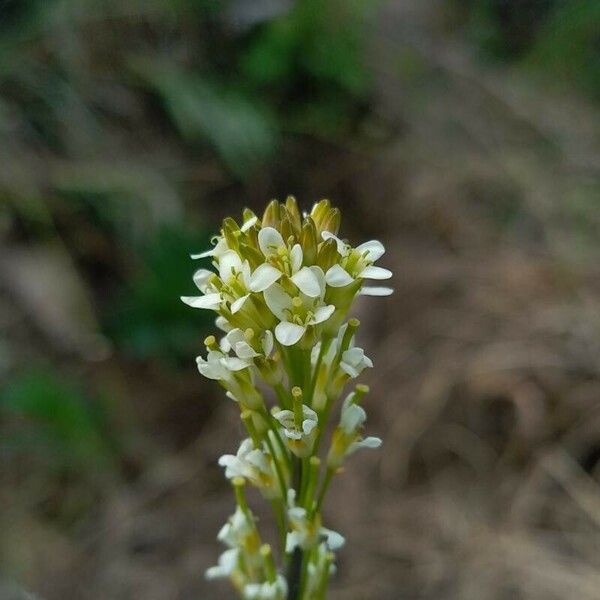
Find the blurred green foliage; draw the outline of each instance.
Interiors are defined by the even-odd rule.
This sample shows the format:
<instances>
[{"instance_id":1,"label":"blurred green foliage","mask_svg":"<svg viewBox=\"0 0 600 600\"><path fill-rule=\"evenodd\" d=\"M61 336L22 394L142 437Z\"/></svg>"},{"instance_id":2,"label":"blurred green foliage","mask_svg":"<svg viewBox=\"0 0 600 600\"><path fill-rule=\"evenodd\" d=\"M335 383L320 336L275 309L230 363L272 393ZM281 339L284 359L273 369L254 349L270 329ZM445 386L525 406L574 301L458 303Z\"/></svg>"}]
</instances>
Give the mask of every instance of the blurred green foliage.
<instances>
[{"instance_id":1,"label":"blurred green foliage","mask_svg":"<svg viewBox=\"0 0 600 600\"><path fill-rule=\"evenodd\" d=\"M503 60L520 61L533 72L541 73L554 83L561 83L567 86L575 85L595 99L600 99L600 2L592 0L467 0L470 33L487 56Z\"/></svg>"},{"instance_id":2,"label":"blurred green foliage","mask_svg":"<svg viewBox=\"0 0 600 600\"><path fill-rule=\"evenodd\" d=\"M81 473L89 469L110 469L113 465L112 439L101 400L91 398L72 382L67 381L51 369L27 369L12 379L0 395L0 414L4 423L1 447L6 458L22 454L33 455L48 467L62 472ZM9 426L11 422L19 425L15 428Z\"/></svg>"},{"instance_id":3,"label":"blurred green foliage","mask_svg":"<svg viewBox=\"0 0 600 600\"><path fill-rule=\"evenodd\" d=\"M123 352L138 359L158 358L166 364L175 365L188 362L201 345L202 340L212 322L207 311L191 310L179 300L178 295L195 295L199 293L192 282L193 264L189 257L190 251L209 248L209 236L203 231L188 232L184 229L164 227L158 231L143 244L139 252L139 264L119 294L106 316L106 328L109 335Z\"/></svg>"}]
</instances>

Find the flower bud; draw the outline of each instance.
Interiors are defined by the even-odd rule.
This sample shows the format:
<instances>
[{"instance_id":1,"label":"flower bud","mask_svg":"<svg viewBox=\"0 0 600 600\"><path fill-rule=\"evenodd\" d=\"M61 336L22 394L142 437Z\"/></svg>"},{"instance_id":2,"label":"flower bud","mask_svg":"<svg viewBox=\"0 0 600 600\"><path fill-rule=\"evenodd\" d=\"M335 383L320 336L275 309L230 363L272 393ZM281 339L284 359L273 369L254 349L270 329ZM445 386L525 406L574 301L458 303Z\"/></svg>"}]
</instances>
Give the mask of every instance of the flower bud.
<instances>
[{"instance_id":1,"label":"flower bud","mask_svg":"<svg viewBox=\"0 0 600 600\"><path fill-rule=\"evenodd\" d=\"M296 237L296 233L293 227L285 208L284 207L282 213L284 213L280 222L280 232L284 240L288 242L289 238L292 238L292 246L295 241Z\"/></svg>"},{"instance_id":2,"label":"flower bud","mask_svg":"<svg viewBox=\"0 0 600 600\"><path fill-rule=\"evenodd\" d=\"M330 201L327 199L323 199L314 205L311 211L310 215L315 223L318 230L321 230L321 224L323 220L326 216L330 209Z\"/></svg>"},{"instance_id":3,"label":"flower bud","mask_svg":"<svg viewBox=\"0 0 600 600\"><path fill-rule=\"evenodd\" d=\"M326 217L323 220L320 226L320 232L327 231L337 235L339 230L341 222L341 213L338 207L330 210Z\"/></svg>"},{"instance_id":4,"label":"flower bud","mask_svg":"<svg viewBox=\"0 0 600 600\"><path fill-rule=\"evenodd\" d=\"M316 227L314 222L311 217L307 217L303 223L300 235L300 242L303 251L304 263L307 265L314 265L317 259L318 244Z\"/></svg>"},{"instance_id":5,"label":"flower bud","mask_svg":"<svg viewBox=\"0 0 600 600\"><path fill-rule=\"evenodd\" d=\"M292 196L288 196L285 203L285 207L289 216L292 225L297 234L299 233L302 225L302 220L300 212L297 203L296 199Z\"/></svg>"},{"instance_id":6,"label":"flower bud","mask_svg":"<svg viewBox=\"0 0 600 600\"><path fill-rule=\"evenodd\" d=\"M262 227L273 227L277 229L279 227L280 217L280 206L278 200L272 200L267 206L264 213L262 221Z\"/></svg>"},{"instance_id":7,"label":"flower bud","mask_svg":"<svg viewBox=\"0 0 600 600\"><path fill-rule=\"evenodd\" d=\"M317 261L318 266L325 272L337 262L339 256L336 243L333 239L329 239L323 242L318 252Z\"/></svg>"},{"instance_id":8,"label":"flower bud","mask_svg":"<svg viewBox=\"0 0 600 600\"><path fill-rule=\"evenodd\" d=\"M229 248L237 251L239 248L239 237L241 232L239 227L233 218L227 217L223 222L222 231L226 241Z\"/></svg>"}]
</instances>

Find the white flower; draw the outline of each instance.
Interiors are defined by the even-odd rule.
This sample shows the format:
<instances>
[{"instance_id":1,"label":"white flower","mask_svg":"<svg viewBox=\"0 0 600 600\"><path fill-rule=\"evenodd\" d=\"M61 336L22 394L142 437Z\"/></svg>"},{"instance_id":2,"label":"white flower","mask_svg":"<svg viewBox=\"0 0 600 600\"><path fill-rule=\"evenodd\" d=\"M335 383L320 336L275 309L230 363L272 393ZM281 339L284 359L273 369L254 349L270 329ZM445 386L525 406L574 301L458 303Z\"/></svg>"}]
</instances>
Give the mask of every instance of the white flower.
<instances>
[{"instance_id":1,"label":"white flower","mask_svg":"<svg viewBox=\"0 0 600 600\"><path fill-rule=\"evenodd\" d=\"M210 568L206 570L205 575L206 579L211 580L221 578L227 578L231 576L236 569L239 561L240 551L238 548L230 548L221 554L218 560L218 565Z\"/></svg>"},{"instance_id":2,"label":"white flower","mask_svg":"<svg viewBox=\"0 0 600 600\"><path fill-rule=\"evenodd\" d=\"M272 582L256 583L247 584L244 588L243 592L245 600L284 600L287 598L288 588L285 578L281 575L277 575L276 581Z\"/></svg>"},{"instance_id":3,"label":"white flower","mask_svg":"<svg viewBox=\"0 0 600 600\"><path fill-rule=\"evenodd\" d=\"M343 546L345 540L343 536L339 533L321 526L318 517L310 520L306 509L295 505L295 490L291 489L288 492L288 518L291 531L287 533L285 553L290 553L297 547L307 551L323 541L330 550L336 550Z\"/></svg>"},{"instance_id":4,"label":"white flower","mask_svg":"<svg viewBox=\"0 0 600 600\"><path fill-rule=\"evenodd\" d=\"M328 231L323 231L322 236L324 240L335 239L338 251L341 256L341 262L329 268L325 276L327 284L331 287L344 287L359 279L385 280L392 277L392 272L387 269L372 265L386 252L382 243L376 240L371 240L353 248ZM363 295L376 295L380 296L392 294L393 289L385 287L375 287L373 288L363 288L359 293Z\"/></svg>"},{"instance_id":5,"label":"white flower","mask_svg":"<svg viewBox=\"0 0 600 600\"><path fill-rule=\"evenodd\" d=\"M264 291L280 279L283 275L287 275L300 291L308 297L315 298L321 294L321 288L317 277L312 269L308 267L302 267L303 259L303 253L301 245L297 243L289 250L281 235L277 230L271 227L263 227L258 234L258 243L263 254L269 261L259 266L253 274L251 290L255 292Z\"/></svg>"},{"instance_id":6,"label":"white flower","mask_svg":"<svg viewBox=\"0 0 600 600\"><path fill-rule=\"evenodd\" d=\"M264 299L269 309L280 321L275 328L275 337L283 346L290 346L295 344L302 338L308 326L321 324L329 319L335 310L335 305L326 305L323 300L325 292L325 282L322 270L318 267L314 266L308 268L314 274L319 286L319 294L315 297L308 296L300 290L297 296L290 296L281 285L275 283L264 291Z\"/></svg>"},{"instance_id":7,"label":"white flower","mask_svg":"<svg viewBox=\"0 0 600 600\"><path fill-rule=\"evenodd\" d=\"M366 413L363 408L358 405L354 402L354 393L350 393L346 398L342 407L340 421L338 426L334 432L330 449L328 455L327 460L329 468L338 468L342 463L345 457L350 455L361 448L378 448L383 443L380 438L371 436L363 438L360 432L367 418Z\"/></svg>"},{"instance_id":8,"label":"white flower","mask_svg":"<svg viewBox=\"0 0 600 600\"><path fill-rule=\"evenodd\" d=\"M352 347L342 353L340 364L340 368L351 377L354 378L358 377L365 368L372 368L373 364L370 358L366 356L362 348Z\"/></svg>"},{"instance_id":9,"label":"white flower","mask_svg":"<svg viewBox=\"0 0 600 600\"><path fill-rule=\"evenodd\" d=\"M232 349L237 357L243 360L249 361L258 356L264 355L266 358L270 355L274 347L273 336L271 330L266 330L261 337L260 344L261 353L257 352L249 342L245 333L240 328L235 328L230 330L227 334L221 341L220 346L223 352L228 352Z\"/></svg>"},{"instance_id":10,"label":"white flower","mask_svg":"<svg viewBox=\"0 0 600 600\"><path fill-rule=\"evenodd\" d=\"M283 426L285 436L294 440L299 440L306 436L310 435L318 424L318 418L316 412L307 406L302 404L303 419L300 428L296 425L293 411L289 410L281 410L274 414L274 418Z\"/></svg>"},{"instance_id":11,"label":"white flower","mask_svg":"<svg viewBox=\"0 0 600 600\"><path fill-rule=\"evenodd\" d=\"M355 336L353 335L350 340L347 349L341 354L339 366L346 374L353 378L357 378L365 368L372 368L373 364L370 358L366 356L363 349L354 346ZM349 323L344 323L340 329L334 341L330 345L327 351L322 358L322 363L330 367L335 357L340 350ZM313 366L316 365L321 348L321 342L319 342L311 349L311 362Z\"/></svg>"},{"instance_id":12,"label":"white flower","mask_svg":"<svg viewBox=\"0 0 600 600\"><path fill-rule=\"evenodd\" d=\"M248 360L244 360L238 357L230 357L218 350L209 350L206 360L201 356L197 356L196 360L199 372L204 376L210 379L228 382L232 380L233 373L247 368L251 364Z\"/></svg>"},{"instance_id":13,"label":"white flower","mask_svg":"<svg viewBox=\"0 0 600 600\"><path fill-rule=\"evenodd\" d=\"M230 548L237 548L244 547L247 543L249 539L256 534L254 524L242 509L238 506L235 512L222 527L217 536L218 540Z\"/></svg>"},{"instance_id":14,"label":"white flower","mask_svg":"<svg viewBox=\"0 0 600 600\"><path fill-rule=\"evenodd\" d=\"M218 310L221 304L225 302L230 303L230 310L234 314L240 310L250 295L251 269L248 260L242 260L236 251L227 249L217 257L218 274L222 284L221 290L217 288L211 281L214 272L206 269L199 269L194 275L194 282L204 295L197 297L181 297L182 301L192 307L213 310Z\"/></svg>"},{"instance_id":15,"label":"white flower","mask_svg":"<svg viewBox=\"0 0 600 600\"><path fill-rule=\"evenodd\" d=\"M290 410L281 410L273 414L274 417L282 426L283 435L287 438L290 449L298 456L303 457L309 455L312 449L317 432L318 418L317 413L306 405L302 405L302 421L298 424L295 418L294 412Z\"/></svg>"},{"instance_id":16,"label":"white flower","mask_svg":"<svg viewBox=\"0 0 600 600\"><path fill-rule=\"evenodd\" d=\"M243 477L259 488L267 498L275 498L280 496L280 491L277 485L271 462L270 456L265 452L259 448L255 448L251 439L246 439L241 443L236 455L222 455L218 461L220 466L225 467L225 476L230 479L237 477Z\"/></svg>"},{"instance_id":17,"label":"white flower","mask_svg":"<svg viewBox=\"0 0 600 600\"><path fill-rule=\"evenodd\" d=\"M198 254L192 254L191 257L193 259L200 259L208 257L214 257L218 258L220 256L229 249L227 245L226 240L221 236L216 236L212 239L217 241L216 245L213 248Z\"/></svg>"}]
</instances>

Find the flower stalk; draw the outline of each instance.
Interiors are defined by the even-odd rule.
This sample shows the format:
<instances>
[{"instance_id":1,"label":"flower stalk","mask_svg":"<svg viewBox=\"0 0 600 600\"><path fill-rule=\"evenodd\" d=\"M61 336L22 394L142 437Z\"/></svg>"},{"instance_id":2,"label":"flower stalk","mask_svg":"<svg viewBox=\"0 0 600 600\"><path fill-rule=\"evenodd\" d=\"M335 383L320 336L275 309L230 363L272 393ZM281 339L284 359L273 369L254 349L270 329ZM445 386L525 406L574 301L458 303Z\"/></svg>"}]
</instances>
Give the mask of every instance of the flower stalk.
<instances>
[{"instance_id":1,"label":"flower stalk","mask_svg":"<svg viewBox=\"0 0 600 600\"><path fill-rule=\"evenodd\" d=\"M331 575L335 572L335 553L345 542L340 534L323 526L322 506L331 483L349 455L361 448L377 448L382 440L361 434L367 417L363 405L368 386L356 385L339 406L345 388L373 363L354 342L360 322L347 316L357 295L384 296L393 292L390 288L365 286L366 280L386 280L392 272L374 264L384 253L384 246L374 239L354 247L338 237L342 214L326 200L316 203L309 214L302 214L292 196L283 203L272 200L261 218L245 208L241 224L227 216L210 249L191 258L211 260L213 269L199 268L192 277L202 295L181 298L190 307L214 311L221 338L211 335L205 339L206 354L197 358L198 371L224 388L227 397L237 404L248 437L240 442L236 455L225 455L218 459L234 489L236 509L217 537L227 547L215 565L206 571L207 578L228 578L243 600L325 600ZM247 484L256 488L271 504L279 537L279 548L263 542L245 492ZM338 409L340 416L331 433L330 421Z\"/></svg>"}]
</instances>

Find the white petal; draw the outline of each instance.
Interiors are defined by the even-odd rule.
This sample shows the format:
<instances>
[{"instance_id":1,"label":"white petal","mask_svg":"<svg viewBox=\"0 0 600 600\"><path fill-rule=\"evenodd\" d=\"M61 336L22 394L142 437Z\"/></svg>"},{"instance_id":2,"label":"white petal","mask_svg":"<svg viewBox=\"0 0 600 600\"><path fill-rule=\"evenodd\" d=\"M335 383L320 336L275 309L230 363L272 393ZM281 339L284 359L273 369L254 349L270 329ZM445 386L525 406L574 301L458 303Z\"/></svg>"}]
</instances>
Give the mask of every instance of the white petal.
<instances>
[{"instance_id":1,"label":"white petal","mask_svg":"<svg viewBox=\"0 0 600 600\"><path fill-rule=\"evenodd\" d=\"M307 296L314 298L319 296L321 292L319 281L312 270L308 267L304 267L291 277L292 282Z\"/></svg>"},{"instance_id":2,"label":"white petal","mask_svg":"<svg viewBox=\"0 0 600 600\"><path fill-rule=\"evenodd\" d=\"M356 247L356 250L362 254L366 253L366 257L370 262L374 262L380 258L385 252L385 248L381 242L377 240L372 240L365 242Z\"/></svg>"},{"instance_id":3,"label":"white petal","mask_svg":"<svg viewBox=\"0 0 600 600\"><path fill-rule=\"evenodd\" d=\"M245 340L234 345L234 350L237 356L241 359L246 360L251 359L259 355Z\"/></svg>"},{"instance_id":4,"label":"white petal","mask_svg":"<svg viewBox=\"0 0 600 600\"><path fill-rule=\"evenodd\" d=\"M249 365L247 361L236 357L226 357L222 359L223 366L231 371L237 371L242 370L248 367Z\"/></svg>"},{"instance_id":5,"label":"white petal","mask_svg":"<svg viewBox=\"0 0 600 600\"><path fill-rule=\"evenodd\" d=\"M360 277L364 279L383 280L388 279L392 277L392 272L389 270L381 267L375 266L368 266L360 273Z\"/></svg>"},{"instance_id":6,"label":"white petal","mask_svg":"<svg viewBox=\"0 0 600 600\"><path fill-rule=\"evenodd\" d=\"M355 442L350 445L346 451L346 455L349 455L353 453L362 448L379 448L382 444L382 440L377 437L371 436Z\"/></svg>"},{"instance_id":7,"label":"white petal","mask_svg":"<svg viewBox=\"0 0 600 600\"><path fill-rule=\"evenodd\" d=\"M327 540L327 544L330 550L336 550L342 547L345 543L345 539L342 535L337 532L325 528L321 528L320 533L326 536Z\"/></svg>"},{"instance_id":8,"label":"white petal","mask_svg":"<svg viewBox=\"0 0 600 600\"><path fill-rule=\"evenodd\" d=\"M209 279L213 274L212 271L205 269L199 269L194 273L193 278L194 282L201 292L206 293L206 286Z\"/></svg>"},{"instance_id":9,"label":"white petal","mask_svg":"<svg viewBox=\"0 0 600 600\"><path fill-rule=\"evenodd\" d=\"M198 254L194 254L190 255L192 259L200 259L213 256L218 257L224 253L227 249L227 245L226 241L223 237L217 236L218 241L216 245L212 248L208 250Z\"/></svg>"},{"instance_id":10,"label":"white petal","mask_svg":"<svg viewBox=\"0 0 600 600\"><path fill-rule=\"evenodd\" d=\"M264 291L264 298L268 307L275 316L282 320L286 318L286 311L291 309L292 303L291 299L279 284L275 283Z\"/></svg>"},{"instance_id":11,"label":"white petal","mask_svg":"<svg viewBox=\"0 0 600 600\"><path fill-rule=\"evenodd\" d=\"M219 293L211 293L203 296L197 297L188 297L182 296L181 299L184 303L190 306L195 308L212 309L217 309L221 303L221 297Z\"/></svg>"},{"instance_id":12,"label":"white petal","mask_svg":"<svg viewBox=\"0 0 600 600\"><path fill-rule=\"evenodd\" d=\"M254 292L260 292L265 290L281 278L282 272L270 264L264 263L259 266L250 277L250 282L249 287Z\"/></svg>"},{"instance_id":13,"label":"white petal","mask_svg":"<svg viewBox=\"0 0 600 600\"><path fill-rule=\"evenodd\" d=\"M329 239L334 239L336 243L338 252L343 256L346 256L348 253L348 245L346 244L340 239L332 233L328 231L323 231L321 235L322 235L323 240L327 241Z\"/></svg>"},{"instance_id":14,"label":"white petal","mask_svg":"<svg viewBox=\"0 0 600 600\"><path fill-rule=\"evenodd\" d=\"M295 244L290 252L290 258L292 273L295 273L301 268L303 260L303 253L302 248L300 244Z\"/></svg>"},{"instance_id":15,"label":"white petal","mask_svg":"<svg viewBox=\"0 0 600 600\"><path fill-rule=\"evenodd\" d=\"M304 334L306 329L305 327L289 322L280 322L275 329L275 337L283 346L292 346L300 340Z\"/></svg>"},{"instance_id":16,"label":"white petal","mask_svg":"<svg viewBox=\"0 0 600 600\"><path fill-rule=\"evenodd\" d=\"M241 267L242 281L245 287L249 288L251 272L250 264L249 264L248 260L244 260Z\"/></svg>"},{"instance_id":17,"label":"white petal","mask_svg":"<svg viewBox=\"0 0 600 600\"><path fill-rule=\"evenodd\" d=\"M341 362L340 364L340 368L352 378L356 378L360 375L360 371L356 369L353 365L349 364L350 363Z\"/></svg>"},{"instance_id":18,"label":"white petal","mask_svg":"<svg viewBox=\"0 0 600 600\"><path fill-rule=\"evenodd\" d=\"M385 287L364 287L359 290L358 295L371 296L389 296L394 292L393 288Z\"/></svg>"},{"instance_id":19,"label":"white petal","mask_svg":"<svg viewBox=\"0 0 600 600\"><path fill-rule=\"evenodd\" d=\"M303 539L301 533L296 531L292 531L287 533L285 548L285 552L289 554L297 547L301 546Z\"/></svg>"},{"instance_id":20,"label":"white petal","mask_svg":"<svg viewBox=\"0 0 600 600\"><path fill-rule=\"evenodd\" d=\"M331 267L326 273L325 278L327 284L332 287L343 287L351 284L354 280L346 270L338 264Z\"/></svg>"},{"instance_id":21,"label":"white petal","mask_svg":"<svg viewBox=\"0 0 600 600\"><path fill-rule=\"evenodd\" d=\"M290 410L281 410L272 415L281 425L285 427L288 425L293 423L294 417L294 413Z\"/></svg>"},{"instance_id":22,"label":"white petal","mask_svg":"<svg viewBox=\"0 0 600 600\"><path fill-rule=\"evenodd\" d=\"M215 321L215 325L216 325L218 329L227 333L227 332L231 331L231 326L225 317L223 317L219 315L216 319Z\"/></svg>"},{"instance_id":23,"label":"white petal","mask_svg":"<svg viewBox=\"0 0 600 600\"><path fill-rule=\"evenodd\" d=\"M265 256L268 256L277 252L277 249L285 245L284 241L280 233L275 229L271 227L264 227L259 231L258 236L259 247Z\"/></svg>"},{"instance_id":24,"label":"white petal","mask_svg":"<svg viewBox=\"0 0 600 600\"><path fill-rule=\"evenodd\" d=\"M310 269L318 280L320 289L321 291L320 296L322 299L325 293L326 287L325 275L323 271L319 266L314 265L310 267Z\"/></svg>"},{"instance_id":25,"label":"white petal","mask_svg":"<svg viewBox=\"0 0 600 600\"><path fill-rule=\"evenodd\" d=\"M221 365L217 364L212 364L205 361L199 356L197 359L197 366L200 373L205 377L214 380L221 380L226 378L227 374Z\"/></svg>"},{"instance_id":26,"label":"white petal","mask_svg":"<svg viewBox=\"0 0 600 600\"><path fill-rule=\"evenodd\" d=\"M263 338L261 343L262 343L263 352L265 356L269 356L273 350L274 345L272 332L270 330L266 330Z\"/></svg>"},{"instance_id":27,"label":"white petal","mask_svg":"<svg viewBox=\"0 0 600 600\"><path fill-rule=\"evenodd\" d=\"M230 347L232 347L239 342L245 341L244 332L239 328L233 328L226 336L226 338L229 343Z\"/></svg>"},{"instance_id":28,"label":"white petal","mask_svg":"<svg viewBox=\"0 0 600 600\"><path fill-rule=\"evenodd\" d=\"M257 216L254 216L249 219L245 222L244 223L241 228L240 228L242 232L244 232L248 231L251 227L255 225L258 220Z\"/></svg>"},{"instance_id":29,"label":"white petal","mask_svg":"<svg viewBox=\"0 0 600 600\"><path fill-rule=\"evenodd\" d=\"M342 412L340 420L340 427L349 435L355 432L366 420L366 414L363 408L355 404L349 404Z\"/></svg>"},{"instance_id":30,"label":"white petal","mask_svg":"<svg viewBox=\"0 0 600 600\"><path fill-rule=\"evenodd\" d=\"M303 433L308 436L313 430L317 425L318 424L314 421L310 420L304 420L302 424Z\"/></svg>"},{"instance_id":31,"label":"white petal","mask_svg":"<svg viewBox=\"0 0 600 600\"><path fill-rule=\"evenodd\" d=\"M224 282L228 282L230 280L234 273L240 271L242 266L242 261L237 252L228 249L219 259L219 275Z\"/></svg>"},{"instance_id":32,"label":"white petal","mask_svg":"<svg viewBox=\"0 0 600 600\"><path fill-rule=\"evenodd\" d=\"M335 310L335 305L327 305L325 306L321 306L316 309L311 324L318 324L323 322L329 319Z\"/></svg>"},{"instance_id":33,"label":"white petal","mask_svg":"<svg viewBox=\"0 0 600 600\"><path fill-rule=\"evenodd\" d=\"M231 305L231 310L232 314L234 314L238 312L243 306L243 305L248 298L250 294L247 294L235 300Z\"/></svg>"}]
</instances>

